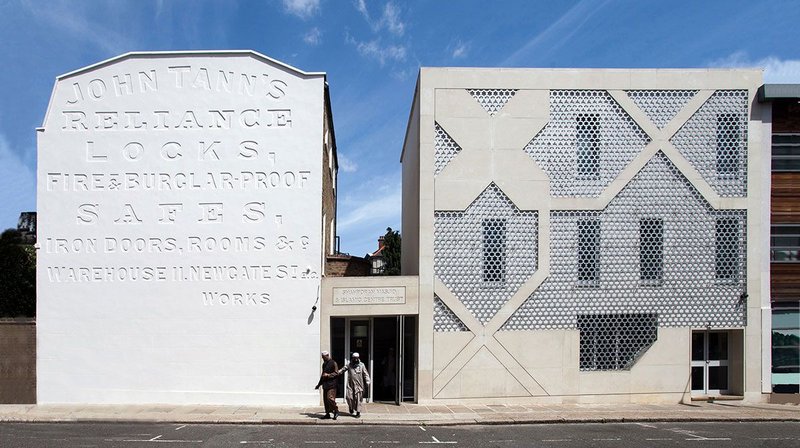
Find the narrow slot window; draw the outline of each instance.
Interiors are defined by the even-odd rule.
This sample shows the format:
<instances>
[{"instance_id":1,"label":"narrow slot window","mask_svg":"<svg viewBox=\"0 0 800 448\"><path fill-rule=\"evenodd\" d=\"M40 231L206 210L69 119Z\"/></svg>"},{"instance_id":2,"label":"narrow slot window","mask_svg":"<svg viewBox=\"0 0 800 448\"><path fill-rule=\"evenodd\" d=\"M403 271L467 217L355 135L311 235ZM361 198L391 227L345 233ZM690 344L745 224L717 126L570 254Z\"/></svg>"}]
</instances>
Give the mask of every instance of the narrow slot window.
<instances>
[{"instance_id":1,"label":"narrow slot window","mask_svg":"<svg viewBox=\"0 0 800 448\"><path fill-rule=\"evenodd\" d=\"M663 279L663 220L659 218L647 218L640 220L640 280L647 284L660 284Z\"/></svg>"},{"instance_id":2,"label":"narrow slot window","mask_svg":"<svg viewBox=\"0 0 800 448\"><path fill-rule=\"evenodd\" d=\"M744 141L744 132L742 120L739 114L728 113L717 115L716 143L716 167L718 175L726 177L737 177L740 173L742 148Z\"/></svg>"},{"instance_id":3,"label":"narrow slot window","mask_svg":"<svg viewBox=\"0 0 800 448\"><path fill-rule=\"evenodd\" d=\"M738 278L740 253L740 224L739 219L730 217L717 218L715 224L716 246L715 254L716 278L720 280L734 281Z\"/></svg>"},{"instance_id":4,"label":"narrow slot window","mask_svg":"<svg viewBox=\"0 0 800 448\"><path fill-rule=\"evenodd\" d=\"M597 219L582 219L578 221L578 283L581 286L597 286L599 282L599 257L600 235L600 221Z\"/></svg>"},{"instance_id":5,"label":"narrow slot window","mask_svg":"<svg viewBox=\"0 0 800 448\"><path fill-rule=\"evenodd\" d=\"M599 179L600 171L600 115L595 113L577 114L576 121L576 130L577 174L579 179Z\"/></svg>"},{"instance_id":6,"label":"narrow slot window","mask_svg":"<svg viewBox=\"0 0 800 448\"><path fill-rule=\"evenodd\" d=\"M501 283L505 281L506 265L506 219L492 218L494 219L484 219L482 223L483 233L483 281L490 283Z\"/></svg>"}]
</instances>

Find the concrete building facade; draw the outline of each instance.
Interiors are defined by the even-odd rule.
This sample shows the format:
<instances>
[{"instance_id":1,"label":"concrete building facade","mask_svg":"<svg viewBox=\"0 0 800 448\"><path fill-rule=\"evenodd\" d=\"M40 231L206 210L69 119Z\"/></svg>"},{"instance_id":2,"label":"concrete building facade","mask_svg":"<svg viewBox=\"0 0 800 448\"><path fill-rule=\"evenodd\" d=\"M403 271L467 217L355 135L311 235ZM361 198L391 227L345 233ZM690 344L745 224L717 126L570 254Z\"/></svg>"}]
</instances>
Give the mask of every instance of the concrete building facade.
<instances>
[{"instance_id":1,"label":"concrete building facade","mask_svg":"<svg viewBox=\"0 0 800 448\"><path fill-rule=\"evenodd\" d=\"M754 70L573 70L424 68L420 71L403 150L403 274L419 276L417 400L421 401L542 402L686 401L692 398L729 395L760 402L770 390L769 367L769 263L763 249L768 242L769 158L764 156L769 134L764 108L755 100L762 72Z\"/></svg>"}]
</instances>

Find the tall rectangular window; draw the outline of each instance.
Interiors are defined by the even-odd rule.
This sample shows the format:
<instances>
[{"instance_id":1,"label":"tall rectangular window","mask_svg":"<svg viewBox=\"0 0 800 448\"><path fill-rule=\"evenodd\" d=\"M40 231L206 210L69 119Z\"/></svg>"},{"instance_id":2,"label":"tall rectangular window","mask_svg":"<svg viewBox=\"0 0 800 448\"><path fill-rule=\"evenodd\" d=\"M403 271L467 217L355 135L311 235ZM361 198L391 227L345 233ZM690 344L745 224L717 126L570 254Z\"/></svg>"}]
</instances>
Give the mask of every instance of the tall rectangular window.
<instances>
[{"instance_id":1,"label":"tall rectangular window","mask_svg":"<svg viewBox=\"0 0 800 448\"><path fill-rule=\"evenodd\" d=\"M499 283L505 281L506 263L506 219L500 218L493 218L489 219L484 219L482 223L483 235L482 241L483 247L483 273L482 277L484 282Z\"/></svg>"},{"instance_id":2,"label":"tall rectangular window","mask_svg":"<svg viewBox=\"0 0 800 448\"><path fill-rule=\"evenodd\" d=\"M598 179L600 174L600 115L596 113L583 113L576 116L576 133L577 171L578 178L583 179Z\"/></svg>"},{"instance_id":3,"label":"tall rectangular window","mask_svg":"<svg viewBox=\"0 0 800 448\"><path fill-rule=\"evenodd\" d=\"M732 217L716 218L715 229L716 241L715 254L716 276L717 280L737 280L739 273L740 247L740 219Z\"/></svg>"},{"instance_id":4,"label":"tall rectangular window","mask_svg":"<svg viewBox=\"0 0 800 448\"><path fill-rule=\"evenodd\" d=\"M717 114L716 145L717 149L716 154L716 166L718 175L729 177L739 176L741 164L741 157L744 140L744 133L743 122L741 115L732 113Z\"/></svg>"},{"instance_id":5,"label":"tall rectangular window","mask_svg":"<svg viewBox=\"0 0 800 448\"><path fill-rule=\"evenodd\" d=\"M578 284L584 286L597 286L599 282L599 257L600 235L600 221L597 219L579 219L578 224Z\"/></svg>"},{"instance_id":6,"label":"tall rectangular window","mask_svg":"<svg viewBox=\"0 0 800 448\"><path fill-rule=\"evenodd\" d=\"M640 220L640 233L639 237L640 255L640 280L649 284L660 284L663 279L663 219L659 218L644 218Z\"/></svg>"}]
</instances>

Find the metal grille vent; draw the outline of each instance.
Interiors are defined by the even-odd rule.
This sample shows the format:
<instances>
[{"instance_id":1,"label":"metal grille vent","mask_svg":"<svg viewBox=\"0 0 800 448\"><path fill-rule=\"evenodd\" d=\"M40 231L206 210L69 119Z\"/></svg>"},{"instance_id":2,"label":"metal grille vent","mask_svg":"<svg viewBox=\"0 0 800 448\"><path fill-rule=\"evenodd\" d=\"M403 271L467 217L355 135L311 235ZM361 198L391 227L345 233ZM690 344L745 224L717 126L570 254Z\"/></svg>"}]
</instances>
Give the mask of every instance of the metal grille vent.
<instances>
[{"instance_id":1,"label":"metal grille vent","mask_svg":"<svg viewBox=\"0 0 800 448\"><path fill-rule=\"evenodd\" d=\"M468 93L484 108L489 115L495 116L515 94L517 90L515 89L467 89Z\"/></svg>"},{"instance_id":2,"label":"metal grille vent","mask_svg":"<svg viewBox=\"0 0 800 448\"><path fill-rule=\"evenodd\" d=\"M560 197L598 196L651 140L607 92L595 90L552 90L550 94L550 121L545 127L524 149L549 176L551 183L551 195Z\"/></svg>"},{"instance_id":3,"label":"metal grille vent","mask_svg":"<svg viewBox=\"0 0 800 448\"><path fill-rule=\"evenodd\" d=\"M457 332L468 331L467 327L437 295L434 295L434 311L433 315L434 325L434 331L441 332Z\"/></svg>"},{"instance_id":4,"label":"metal grille vent","mask_svg":"<svg viewBox=\"0 0 800 448\"><path fill-rule=\"evenodd\" d=\"M669 327L736 327L745 325L746 319L741 297L745 291L746 271L746 210L714 210L663 153L659 152L601 212L573 211L551 211L550 246L550 275L504 325L502 330L524 330L558 328L576 329L578 315L613 313L618 314L645 313L658 314L658 325ZM661 219L663 236L661 252L657 254L661 264L661 281L642 281L640 232L642 219ZM580 281L579 222L597 219L600 226L597 280L588 285ZM717 228L726 228L720 234L724 250L718 251ZM585 257L584 262L592 261L592 257Z\"/></svg>"},{"instance_id":5,"label":"metal grille vent","mask_svg":"<svg viewBox=\"0 0 800 448\"><path fill-rule=\"evenodd\" d=\"M578 315L577 320L577 325L580 332L580 370L629 370L643 353L657 340L657 317L653 314L594 314L592 315Z\"/></svg>"},{"instance_id":6,"label":"metal grille vent","mask_svg":"<svg viewBox=\"0 0 800 448\"><path fill-rule=\"evenodd\" d=\"M484 325L537 269L538 211L520 211L513 202L492 182L465 211L435 211L434 264L435 274L480 322Z\"/></svg>"},{"instance_id":7,"label":"metal grille vent","mask_svg":"<svg viewBox=\"0 0 800 448\"><path fill-rule=\"evenodd\" d=\"M675 116L698 91L696 90L632 90L626 92L629 97L648 117L660 130L675 117Z\"/></svg>"},{"instance_id":8,"label":"metal grille vent","mask_svg":"<svg viewBox=\"0 0 800 448\"><path fill-rule=\"evenodd\" d=\"M731 197L742 197L746 195L747 181L747 163L748 92L744 90L721 90L714 93L706 102L683 126L670 141L714 189L720 196Z\"/></svg>"},{"instance_id":9,"label":"metal grille vent","mask_svg":"<svg viewBox=\"0 0 800 448\"><path fill-rule=\"evenodd\" d=\"M434 176L438 175L455 156L461 151L461 147L450 137L437 122L435 125L435 143L434 166Z\"/></svg>"}]
</instances>

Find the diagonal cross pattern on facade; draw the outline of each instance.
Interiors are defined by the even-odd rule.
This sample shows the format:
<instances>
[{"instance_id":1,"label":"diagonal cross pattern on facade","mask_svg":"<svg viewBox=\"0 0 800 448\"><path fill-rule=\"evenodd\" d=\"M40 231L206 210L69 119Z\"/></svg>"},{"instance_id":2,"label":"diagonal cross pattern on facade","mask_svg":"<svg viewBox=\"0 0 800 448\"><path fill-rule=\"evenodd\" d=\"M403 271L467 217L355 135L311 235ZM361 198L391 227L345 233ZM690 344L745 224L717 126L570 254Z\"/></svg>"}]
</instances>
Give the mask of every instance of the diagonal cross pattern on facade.
<instances>
[{"instance_id":1,"label":"diagonal cross pattern on facade","mask_svg":"<svg viewBox=\"0 0 800 448\"><path fill-rule=\"evenodd\" d=\"M493 116L482 116L469 106L467 94L476 90L436 89L437 109L453 110L452 105L459 109L456 117L435 116L437 131L444 131L461 150L450 159L448 164L436 171L435 188L436 231L440 230L439 219L450 214L449 210L469 210L470 201L491 185L507 186L509 198L522 210L536 210L539 214L539 262L537 271L503 303L489 319L483 318L487 313L455 291L451 282L443 281L449 276L436 268L435 293L441 302L473 335L471 340L435 374L433 395L438 396L473 358L486 350L524 387L523 395L545 395L549 393L496 337L496 333L550 275L550 210L603 210L651 160L663 157L699 194L713 210L747 209L746 199L722 196L669 140L715 95L715 90L701 90L681 93L678 104L669 104L671 110L659 115L657 104L637 102L637 90L613 90L603 91L648 140L601 188L597 194L577 198L554 194L550 187L553 181L539 165L521 162L518 156L529 149L518 131L504 134L516 126L527 130L531 142L549 126L543 115L550 112L548 91L520 90ZM514 99L527 97L529 110L522 109ZM445 255L436 249L435 258ZM520 179L526 191L519 191ZM460 173L457 179L450 172Z\"/></svg>"}]
</instances>

